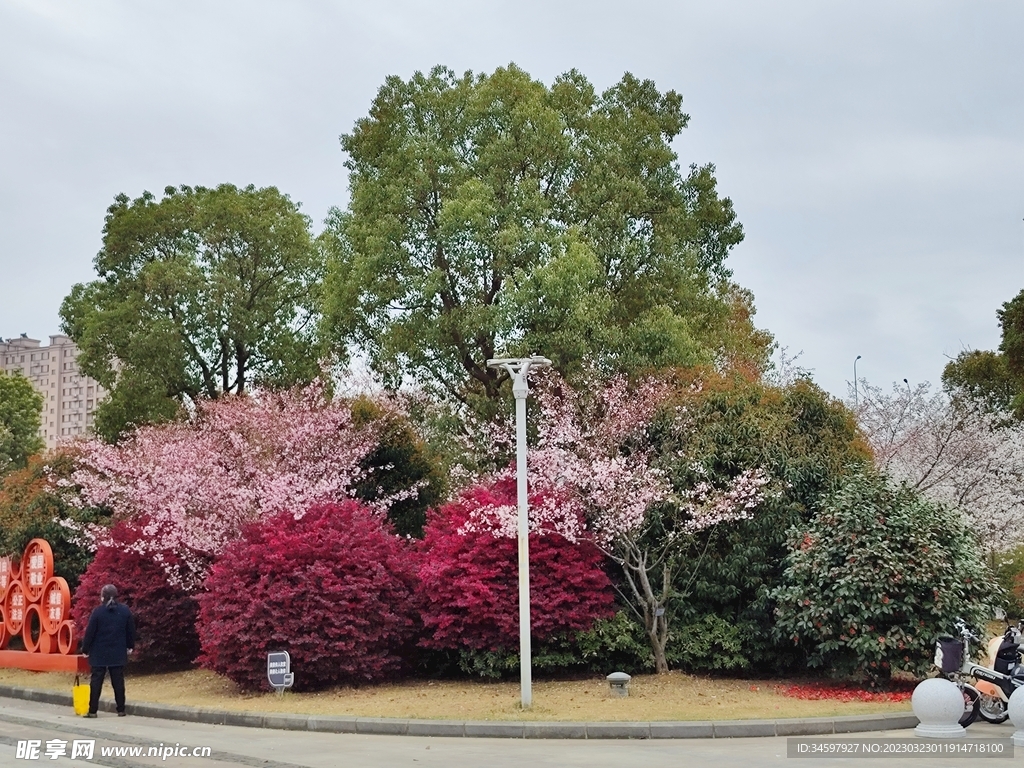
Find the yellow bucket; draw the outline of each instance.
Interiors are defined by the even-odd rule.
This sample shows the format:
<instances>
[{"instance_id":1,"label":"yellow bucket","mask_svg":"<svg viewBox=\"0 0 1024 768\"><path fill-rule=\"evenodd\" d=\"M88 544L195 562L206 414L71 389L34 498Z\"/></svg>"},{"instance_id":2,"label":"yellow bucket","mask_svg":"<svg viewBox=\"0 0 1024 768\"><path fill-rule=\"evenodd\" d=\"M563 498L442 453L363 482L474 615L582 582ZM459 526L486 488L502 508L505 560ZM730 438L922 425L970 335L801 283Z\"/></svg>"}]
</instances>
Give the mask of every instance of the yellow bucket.
<instances>
[{"instance_id":1,"label":"yellow bucket","mask_svg":"<svg viewBox=\"0 0 1024 768\"><path fill-rule=\"evenodd\" d=\"M81 685L78 676L76 676L74 685L72 690L74 713L79 716L83 716L87 714L89 710L90 698L90 684Z\"/></svg>"}]
</instances>

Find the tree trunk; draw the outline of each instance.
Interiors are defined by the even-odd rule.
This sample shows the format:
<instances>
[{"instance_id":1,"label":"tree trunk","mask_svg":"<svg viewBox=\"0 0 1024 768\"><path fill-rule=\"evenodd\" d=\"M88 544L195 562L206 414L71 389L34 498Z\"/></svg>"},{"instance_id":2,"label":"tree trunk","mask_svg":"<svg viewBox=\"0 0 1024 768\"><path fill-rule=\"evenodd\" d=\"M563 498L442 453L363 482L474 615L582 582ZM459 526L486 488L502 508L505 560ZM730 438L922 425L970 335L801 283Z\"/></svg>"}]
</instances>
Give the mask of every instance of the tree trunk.
<instances>
[{"instance_id":1,"label":"tree trunk","mask_svg":"<svg viewBox=\"0 0 1024 768\"><path fill-rule=\"evenodd\" d=\"M235 356L236 368L236 394L244 394L246 385L246 370L249 354L244 344L240 342L236 342L236 352Z\"/></svg>"},{"instance_id":2,"label":"tree trunk","mask_svg":"<svg viewBox=\"0 0 1024 768\"><path fill-rule=\"evenodd\" d=\"M662 626L667 630L667 624L664 619L664 615L659 617L655 616L653 624L647 632L655 662L656 673L661 674L667 673L669 669L665 653L665 649L667 642L667 631L661 631Z\"/></svg>"},{"instance_id":3,"label":"tree trunk","mask_svg":"<svg viewBox=\"0 0 1024 768\"><path fill-rule=\"evenodd\" d=\"M645 630L650 643L657 674L663 674L669 671L666 655L666 648L669 635L666 605L672 589L670 574L667 568L662 567L662 582L660 595L655 594L648 571L648 553L639 549L631 551L632 557L623 558L622 563L632 592L642 613Z\"/></svg>"}]
</instances>

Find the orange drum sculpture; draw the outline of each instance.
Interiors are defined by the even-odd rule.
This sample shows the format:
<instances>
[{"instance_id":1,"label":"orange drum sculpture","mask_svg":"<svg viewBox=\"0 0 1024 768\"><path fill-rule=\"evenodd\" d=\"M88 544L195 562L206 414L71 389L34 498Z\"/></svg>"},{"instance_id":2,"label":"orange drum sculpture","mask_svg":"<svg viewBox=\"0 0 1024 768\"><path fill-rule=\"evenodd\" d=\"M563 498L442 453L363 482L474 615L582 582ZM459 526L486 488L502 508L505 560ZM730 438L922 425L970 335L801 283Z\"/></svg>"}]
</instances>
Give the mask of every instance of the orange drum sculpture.
<instances>
[{"instance_id":1,"label":"orange drum sculpture","mask_svg":"<svg viewBox=\"0 0 1024 768\"><path fill-rule=\"evenodd\" d=\"M77 641L74 623L70 620L71 596L67 582L63 578L54 576L53 552L50 546L44 539L32 539L20 560L9 557L0 557L0 667L12 667L37 671L67 671L81 673L90 671L86 657L73 654ZM7 650L10 639L20 635L25 651Z\"/></svg>"}]
</instances>

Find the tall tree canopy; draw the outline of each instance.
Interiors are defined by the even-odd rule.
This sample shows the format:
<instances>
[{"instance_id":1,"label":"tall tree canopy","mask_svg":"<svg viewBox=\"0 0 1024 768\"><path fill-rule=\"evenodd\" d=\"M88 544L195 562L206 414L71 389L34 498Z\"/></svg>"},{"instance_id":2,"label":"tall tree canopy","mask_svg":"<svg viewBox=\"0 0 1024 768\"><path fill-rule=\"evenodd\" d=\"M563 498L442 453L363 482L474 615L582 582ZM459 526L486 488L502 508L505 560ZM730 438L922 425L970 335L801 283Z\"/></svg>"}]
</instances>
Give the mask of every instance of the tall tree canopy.
<instances>
[{"instance_id":1,"label":"tall tree canopy","mask_svg":"<svg viewBox=\"0 0 1024 768\"><path fill-rule=\"evenodd\" d=\"M252 383L287 385L310 380L317 372L316 332L322 259L312 241L309 221L294 202L275 188L237 187L225 184L215 188L167 187L160 201L148 192L134 200L120 194L106 214L102 249L94 261L99 280L75 286L61 307L62 327L81 348L81 369L111 390L111 397L98 409L97 424L104 436L111 439L130 426L170 418L181 401L244 392Z\"/></svg>"},{"instance_id":2,"label":"tall tree canopy","mask_svg":"<svg viewBox=\"0 0 1024 768\"><path fill-rule=\"evenodd\" d=\"M943 384L955 394L981 400L994 410L1012 411L1017 419L1024 420L1024 289L1011 300L1006 302L996 312L1001 329L1001 341L998 352L973 350L965 351L947 365L943 373Z\"/></svg>"},{"instance_id":3,"label":"tall tree canopy","mask_svg":"<svg viewBox=\"0 0 1024 768\"><path fill-rule=\"evenodd\" d=\"M29 456L44 449L44 444L39 435L44 398L32 385L30 381L20 374L7 375L0 369L0 476L11 470L25 467Z\"/></svg>"},{"instance_id":4,"label":"tall tree canopy","mask_svg":"<svg viewBox=\"0 0 1024 768\"><path fill-rule=\"evenodd\" d=\"M713 166L693 167L683 176L670 143L688 123L680 95L628 74L602 95L576 70L563 74L549 88L512 64L491 74L456 74L442 66L409 79L387 78L366 116L343 138L352 200L347 211L333 210L324 237L330 253L326 303L329 326L336 339L363 350L374 370L392 384L409 374L453 399L496 398L507 374L486 368L486 359L510 353L544 352L567 376L586 359L607 372L724 361L727 356L762 365L770 338L752 329L752 297L730 282L724 259L743 234L729 199L718 196Z\"/></svg>"},{"instance_id":5,"label":"tall tree canopy","mask_svg":"<svg viewBox=\"0 0 1024 768\"><path fill-rule=\"evenodd\" d=\"M999 350L1006 355L1008 366L1012 372L1019 376L1024 377L1024 288L1015 298L1003 304L1002 310L997 310L997 314L1002 330L1002 338Z\"/></svg>"}]
</instances>

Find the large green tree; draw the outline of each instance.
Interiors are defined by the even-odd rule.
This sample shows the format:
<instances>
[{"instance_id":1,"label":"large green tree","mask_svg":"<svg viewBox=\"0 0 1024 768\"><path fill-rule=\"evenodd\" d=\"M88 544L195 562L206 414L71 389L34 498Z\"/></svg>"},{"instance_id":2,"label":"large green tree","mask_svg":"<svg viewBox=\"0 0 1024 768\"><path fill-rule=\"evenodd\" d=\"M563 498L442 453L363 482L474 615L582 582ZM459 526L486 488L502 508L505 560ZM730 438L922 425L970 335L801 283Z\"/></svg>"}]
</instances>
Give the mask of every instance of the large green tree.
<instances>
[{"instance_id":1,"label":"large green tree","mask_svg":"<svg viewBox=\"0 0 1024 768\"><path fill-rule=\"evenodd\" d=\"M108 210L103 231L103 247L94 261L99 280L75 286L61 307L62 327L83 350L79 360L83 371L112 391L97 413L97 428L110 440L134 425L170 419L185 401L243 392L252 384L287 385L310 380L318 371L317 329L323 261L310 234L310 223L294 202L275 188L237 187L225 184L215 188L167 187L161 200L148 192L134 200L120 194Z\"/></svg>"},{"instance_id":2,"label":"large green tree","mask_svg":"<svg viewBox=\"0 0 1024 768\"><path fill-rule=\"evenodd\" d=\"M1017 296L1003 304L996 314L1001 328L1001 340L999 351L977 350L965 351L947 365L943 373L943 383L953 394L981 400L991 408L1013 412L1017 419L1024 419L1024 289Z\"/></svg>"},{"instance_id":3,"label":"large green tree","mask_svg":"<svg viewBox=\"0 0 1024 768\"><path fill-rule=\"evenodd\" d=\"M457 74L441 67L409 79L387 78L366 116L341 141L347 153L351 199L347 211L333 210L323 237L330 255L326 297L328 326L337 340L361 349L377 373L393 384L409 375L454 400L495 399L508 375L485 366L488 358L536 351L550 356L569 377L586 361L606 371L633 371L653 367L744 361L763 366L769 338L753 330L751 296L731 283L724 259L743 234L729 199L718 195L713 166L693 167L683 175L671 143L688 123L680 95L629 75L601 94L576 70L563 74L549 88L512 64L488 74Z\"/></svg>"},{"instance_id":4,"label":"large green tree","mask_svg":"<svg viewBox=\"0 0 1024 768\"><path fill-rule=\"evenodd\" d=\"M32 385L30 381L19 373L7 375L0 369L0 477L10 470L25 467L29 456L44 449L44 444L39 435L44 398Z\"/></svg>"}]
</instances>

